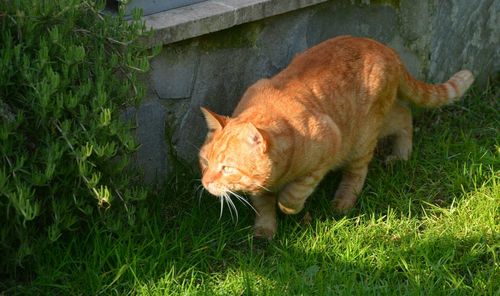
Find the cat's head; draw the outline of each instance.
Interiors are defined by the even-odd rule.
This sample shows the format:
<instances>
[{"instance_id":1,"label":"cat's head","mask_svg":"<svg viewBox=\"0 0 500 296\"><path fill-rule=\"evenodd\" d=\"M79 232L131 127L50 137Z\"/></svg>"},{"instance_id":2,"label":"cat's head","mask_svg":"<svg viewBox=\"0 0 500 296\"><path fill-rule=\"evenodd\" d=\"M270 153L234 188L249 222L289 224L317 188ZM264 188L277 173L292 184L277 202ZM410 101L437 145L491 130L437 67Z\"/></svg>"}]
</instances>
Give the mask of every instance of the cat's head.
<instances>
[{"instance_id":1,"label":"cat's head","mask_svg":"<svg viewBox=\"0 0 500 296\"><path fill-rule=\"evenodd\" d=\"M208 133L205 142L200 151L199 156L200 166L202 174L202 185L212 194L220 197L233 192L245 192L253 194L257 194L263 190L271 174L272 164L268 151L269 145L269 141L265 132L257 128L251 123L219 115L204 108L201 108L206 120L208 127Z\"/></svg>"}]
</instances>

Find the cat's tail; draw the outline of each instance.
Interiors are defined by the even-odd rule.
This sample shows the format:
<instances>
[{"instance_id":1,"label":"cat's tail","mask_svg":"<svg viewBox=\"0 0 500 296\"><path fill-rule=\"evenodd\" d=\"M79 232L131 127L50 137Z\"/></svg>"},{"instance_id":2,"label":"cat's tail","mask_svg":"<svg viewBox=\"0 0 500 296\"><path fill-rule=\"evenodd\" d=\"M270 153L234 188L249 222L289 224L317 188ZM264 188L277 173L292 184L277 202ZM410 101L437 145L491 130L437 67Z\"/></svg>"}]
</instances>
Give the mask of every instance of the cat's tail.
<instances>
[{"instance_id":1,"label":"cat's tail","mask_svg":"<svg viewBox=\"0 0 500 296\"><path fill-rule=\"evenodd\" d=\"M398 97L412 102L423 107L437 107L452 103L462 96L474 81L474 77L470 70L462 70L454 74L447 82L440 84L429 84L415 79L404 69L399 86L398 93Z\"/></svg>"}]
</instances>

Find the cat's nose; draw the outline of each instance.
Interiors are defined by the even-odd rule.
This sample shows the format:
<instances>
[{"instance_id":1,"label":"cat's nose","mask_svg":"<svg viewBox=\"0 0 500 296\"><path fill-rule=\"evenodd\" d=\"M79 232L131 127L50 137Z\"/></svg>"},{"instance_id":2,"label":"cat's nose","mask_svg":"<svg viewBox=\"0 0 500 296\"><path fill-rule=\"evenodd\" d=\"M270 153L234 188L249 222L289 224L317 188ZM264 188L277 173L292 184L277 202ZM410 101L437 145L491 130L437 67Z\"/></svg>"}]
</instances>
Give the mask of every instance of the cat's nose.
<instances>
[{"instance_id":1,"label":"cat's nose","mask_svg":"<svg viewBox=\"0 0 500 296\"><path fill-rule=\"evenodd\" d=\"M212 176L211 178L209 174L205 174L202 178L202 183L205 188L208 189L209 186L214 180Z\"/></svg>"}]
</instances>

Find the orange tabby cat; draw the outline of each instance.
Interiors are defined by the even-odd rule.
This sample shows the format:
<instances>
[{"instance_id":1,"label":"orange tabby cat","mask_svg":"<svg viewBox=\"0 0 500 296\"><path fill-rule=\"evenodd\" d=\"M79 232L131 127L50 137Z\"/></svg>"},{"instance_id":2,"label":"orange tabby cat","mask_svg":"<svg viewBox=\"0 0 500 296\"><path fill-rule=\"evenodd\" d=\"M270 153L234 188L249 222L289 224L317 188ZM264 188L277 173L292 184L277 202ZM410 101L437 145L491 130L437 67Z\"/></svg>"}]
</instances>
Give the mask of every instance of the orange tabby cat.
<instances>
[{"instance_id":1,"label":"orange tabby cat","mask_svg":"<svg viewBox=\"0 0 500 296\"><path fill-rule=\"evenodd\" d=\"M286 215L300 212L307 198L328 171L339 168L343 171L342 179L332 201L333 209L342 212L352 208L362 188L378 140L387 136L394 136L392 152L388 160L409 158L412 147L412 119L410 110L402 100L407 100L423 107L437 107L451 103L460 97L474 81L471 71L462 70L451 77L446 83L434 85L415 80L407 71L395 51L373 40L348 36L341 36L324 42L295 57L287 68L270 79L259 80L246 91L230 119L202 108L209 130L206 140L199 154L202 173L202 184L212 194L221 198L237 192L245 192L251 195L251 200L257 212L255 224L255 236L272 238L276 231L276 204Z\"/></svg>"}]
</instances>

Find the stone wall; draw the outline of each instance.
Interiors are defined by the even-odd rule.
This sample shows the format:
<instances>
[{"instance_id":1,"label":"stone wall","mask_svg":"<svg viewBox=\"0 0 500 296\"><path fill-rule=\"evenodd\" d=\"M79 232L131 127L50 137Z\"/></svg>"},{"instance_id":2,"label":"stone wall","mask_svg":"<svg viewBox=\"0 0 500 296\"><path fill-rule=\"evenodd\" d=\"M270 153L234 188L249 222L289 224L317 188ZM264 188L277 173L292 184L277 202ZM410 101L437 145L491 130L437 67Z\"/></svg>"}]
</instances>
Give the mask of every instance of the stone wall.
<instances>
[{"instance_id":1,"label":"stone wall","mask_svg":"<svg viewBox=\"0 0 500 296\"><path fill-rule=\"evenodd\" d=\"M152 70L146 78L149 84L149 94L139 110L135 110L138 122L137 137L142 146L137 154L137 162L143 170L147 181L162 179L168 171L168 146L169 140L179 156L193 163L206 133L206 127L198 107L205 106L221 114L230 115L245 89L258 79L271 76L285 67L296 54L328 38L345 34L375 38L398 51L408 68L416 77L432 82L442 82L459 69L468 68L478 76L478 86L483 87L489 78L497 74L500 69L499 49L500 25L500 1L486 0L368 1L335 0L254 22L241 25L218 32L164 46L162 53L152 61Z\"/></svg>"}]
</instances>

